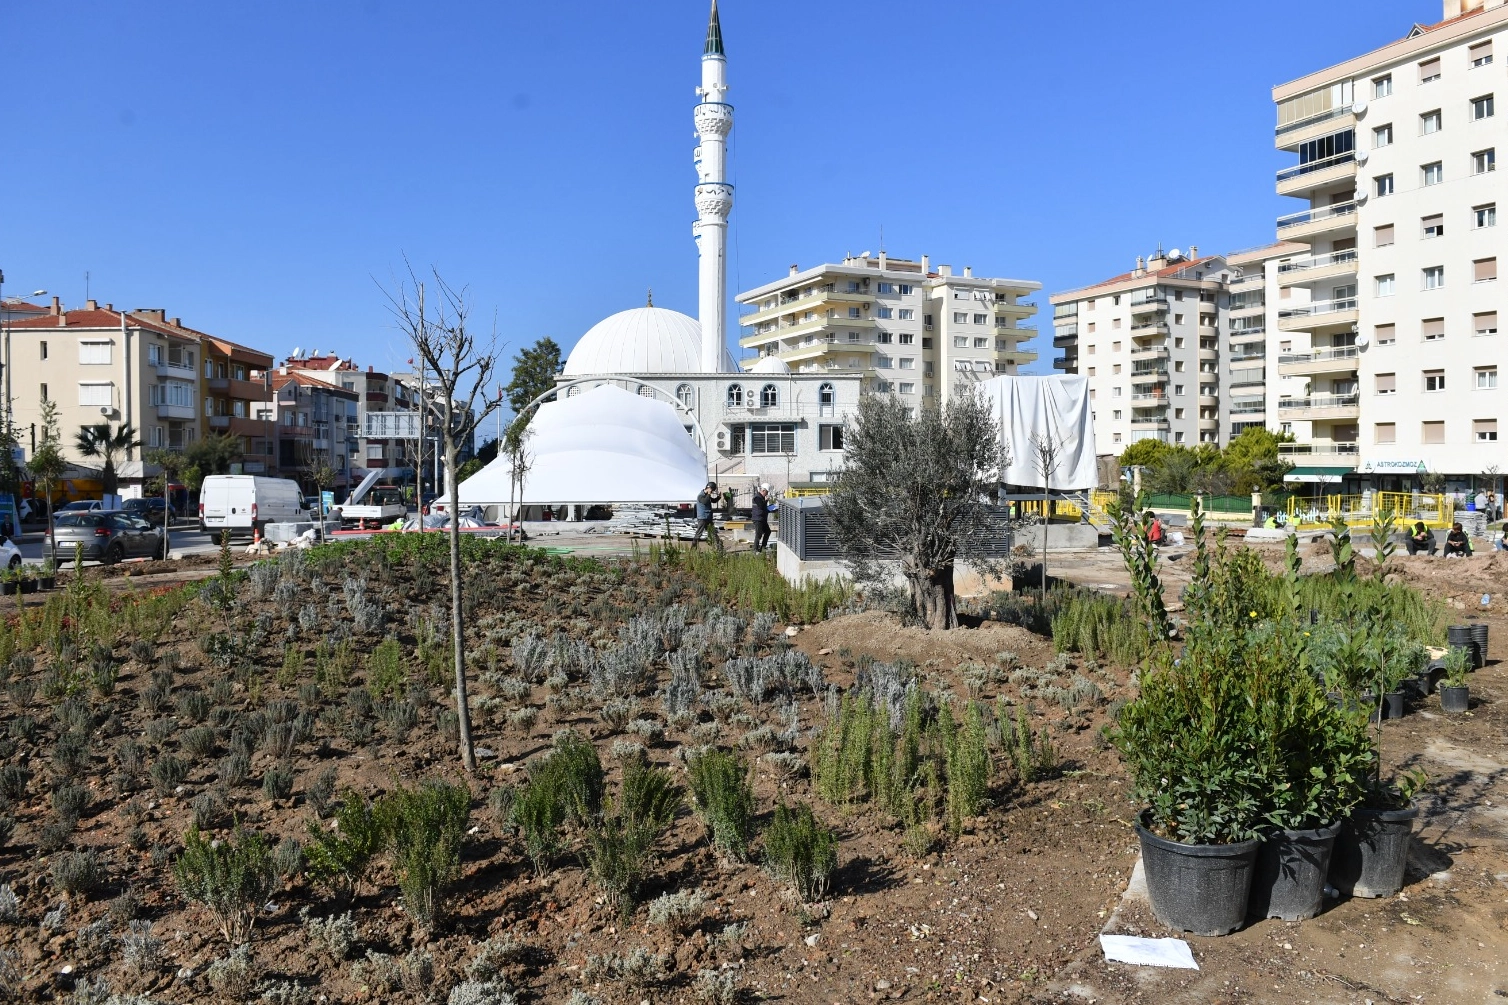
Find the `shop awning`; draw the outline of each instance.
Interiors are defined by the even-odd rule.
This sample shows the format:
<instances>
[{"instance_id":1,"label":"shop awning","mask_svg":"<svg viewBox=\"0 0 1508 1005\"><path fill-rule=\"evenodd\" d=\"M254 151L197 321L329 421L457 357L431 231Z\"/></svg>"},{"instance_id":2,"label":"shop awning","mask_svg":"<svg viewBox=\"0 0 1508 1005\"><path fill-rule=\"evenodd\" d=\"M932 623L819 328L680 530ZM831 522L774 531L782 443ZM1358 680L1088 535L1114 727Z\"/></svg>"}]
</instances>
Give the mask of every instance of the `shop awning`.
<instances>
[{"instance_id":1,"label":"shop awning","mask_svg":"<svg viewBox=\"0 0 1508 1005\"><path fill-rule=\"evenodd\" d=\"M1296 467L1284 476L1284 482L1311 482L1328 483L1336 481L1346 475L1354 473L1354 468L1346 466L1304 466Z\"/></svg>"}]
</instances>

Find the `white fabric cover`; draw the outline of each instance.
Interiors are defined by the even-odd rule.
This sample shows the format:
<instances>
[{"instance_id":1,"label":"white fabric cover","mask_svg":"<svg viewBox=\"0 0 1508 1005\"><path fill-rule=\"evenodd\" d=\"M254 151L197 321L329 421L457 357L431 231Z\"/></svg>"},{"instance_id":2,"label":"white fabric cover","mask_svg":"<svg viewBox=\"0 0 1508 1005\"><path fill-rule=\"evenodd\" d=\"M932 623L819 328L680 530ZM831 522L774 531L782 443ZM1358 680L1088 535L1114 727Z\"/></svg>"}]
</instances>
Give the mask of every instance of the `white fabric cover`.
<instances>
[{"instance_id":1,"label":"white fabric cover","mask_svg":"<svg viewBox=\"0 0 1508 1005\"><path fill-rule=\"evenodd\" d=\"M682 415L672 405L605 384L540 406L530 424L526 450L532 461L525 472L522 498L514 501L519 504L676 503L693 501L707 481L707 457L686 430ZM502 455L458 486L461 508L509 503L511 466L506 456Z\"/></svg>"},{"instance_id":2,"label":"white fabric cover","mask_svg":"<svg viewBox=\"0 0 1508 1005\"><path fill-rule=\"evenodd\" d=\"M702 332L700 322L686 315L666 308L642 307L619 312L597 323L580 338L569 354L563 372L566 377L632 374L696 373L701 370L700 360ZM722 372L737 371L732 359L725 346L721 362Z\"/></svg>"},{"instance_id":3,"label":"white fabric cover","mask_svg":"<svg viewBox=\"0 0 1508 1005\"><path fill-rule=\"evenodd\" d=\"M1048 482L1050 489L1067 492L1097 488L1098 480L1087 377L1080 376L1006 376L998 376L979 385L980 392L990 401L1009 453L1009 464L999 479L1006 484L1039 488L1044 484L1032 450L1032 437L1049 438L1057 444L1058 463Z\"/></svg>"}]
</instances>

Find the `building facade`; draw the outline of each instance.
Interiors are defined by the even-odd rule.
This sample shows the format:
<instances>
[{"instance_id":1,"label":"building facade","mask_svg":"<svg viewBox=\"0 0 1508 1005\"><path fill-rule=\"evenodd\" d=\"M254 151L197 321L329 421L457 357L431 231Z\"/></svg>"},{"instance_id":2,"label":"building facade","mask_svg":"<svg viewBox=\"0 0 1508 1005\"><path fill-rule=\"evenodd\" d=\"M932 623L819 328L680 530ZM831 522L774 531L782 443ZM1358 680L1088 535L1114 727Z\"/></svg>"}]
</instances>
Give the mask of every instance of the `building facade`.
<instances>
[{"instance_id":1,"label":"building facade","mask_svg":"<svg viewBox=\"0 0 1508 1005\"><path fill-rule=\"evenodd\" d=\"M1496 219L1502 177L1496 173L1496 148L1508 139L1496 110L1496 91L1508 91L1503 65L1508 38L1508 5L1501 0L1472 3L1444 0L1444 21L1415 29L1398 42L1274 88L1277 149L1297 155L1297 163L1277 173L1276 192L1304 201L1304 207L1277 219L1278 238L1304 249L1273 264L1281 300L1274 315L1282 347L1276 371L1294 384L1280 393L1277 419L1299 439L1299 477L1384 489L1408 488L1420 472L1468 477L1505 464L1499 448L1504 402L1499 370L1508 364L1498 330L1502 302L1497 269L1502 242Z\"/></svg>"},{"instance_id":2,"label":"building facade","mask_svg":"<svg viewBox=\"0 0 1508 1005\"><path fill-rule=\"evenodd\" d=\"M334 473L333 483L323 487L339 491L353 486L352 459L358 448L357 425L358 395L356 391L319 380L302 371L279 368L272 376L278 444L278 465L284 474L310 484L306 471L313 465L324 462Z\"/></svg>"},{"instance_id":3,"label":"building facade","mask_svg":"<svg viewBox=\"0 0 1508 1005\"><path fill-rule=\"evenodd\" d=\"M1232 328L1230 282L1236 271L1219 255L1201 257L1192 245L1187 255L1160 250L1128 272L1091 286L1052 295L1055 346L1064 349L1054 368L1088 377L1097 449L1119 454L1130 443L1149 438L1175 444L1227 443L1234 430L1262 421L1263 387L1249 365L1260 353L1260 327ZM1237 312L1244 318L1258 312L1243 299Z\"/></svg>"},{"instance_id":4,"label":"building facade","mask_svg":"<svg viewBox=\"0 0 1508 1005\"><path fill-rule=\"evenodd\" d=\"M852 371L860 375L864 391L896 394L914 407L926 401L945 402L952 392L1002 373L1014 374L1038 355L1020 345L1038 333L1017 323L1036 314L1036 305L1024 298L1042 287L1034 281L975 277L970 267L958 276L945 264L932 271L927 255L918 261L866 255L801 271L794 265L784 279L740 293L735 299L748 309L738 320L744 332L739 344L750 353L742 362L747 370L772 357L799 374Z\"/></svg>"}]
</instances>

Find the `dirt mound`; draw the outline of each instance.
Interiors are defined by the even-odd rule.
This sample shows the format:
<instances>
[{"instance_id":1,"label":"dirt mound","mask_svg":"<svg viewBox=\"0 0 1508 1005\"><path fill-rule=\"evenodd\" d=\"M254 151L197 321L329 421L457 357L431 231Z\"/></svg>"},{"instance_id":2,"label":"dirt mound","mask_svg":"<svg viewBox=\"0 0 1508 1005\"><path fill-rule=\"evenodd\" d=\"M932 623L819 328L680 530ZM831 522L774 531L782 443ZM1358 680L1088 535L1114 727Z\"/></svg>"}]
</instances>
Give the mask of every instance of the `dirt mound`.
<instances>
[{"instance_id":1,"label":"dirt mound","mask_svg":"<svg viewBox=\"0 0 1508 1005\"><path fill-rule=\"evenodd\" d=\"M797 639L797 646L815 660L821 661L821 650L840 655L846 651L888 661L907 659L924 668L950 669L963 662L991 662L999 653L1012 652L1025 664L1040 665L1053 657L1052 643L1017 626L987 621L949 631L938 631L904 625L899 617L887 612L872 611L837 617L804 629Z\"/></svg>"}]
</instances>

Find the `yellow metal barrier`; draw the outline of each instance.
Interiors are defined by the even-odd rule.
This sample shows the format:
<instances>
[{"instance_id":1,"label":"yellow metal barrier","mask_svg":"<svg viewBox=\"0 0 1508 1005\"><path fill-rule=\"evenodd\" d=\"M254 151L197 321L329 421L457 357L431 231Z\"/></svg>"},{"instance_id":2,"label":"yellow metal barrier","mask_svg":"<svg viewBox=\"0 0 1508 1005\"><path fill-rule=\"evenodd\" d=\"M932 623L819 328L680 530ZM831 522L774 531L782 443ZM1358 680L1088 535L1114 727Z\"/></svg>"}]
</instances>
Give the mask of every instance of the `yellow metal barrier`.
<instances>
[{"instance_id":1,"label":"yellow metal barrier","mask_svg":"<svg viewBox=\"0 0 1508 1005\"><path fill-rule=\"evenodd\" d=\"M787 498L824 496L831 493L831 486L820 486L788 487L783 494Z\"/></svg>"},{"instance_id":2,"label":"yellow metal barrier","mask_svg":"<svg viewBox=\"0 0 1508 1005\"><path fill-rule=\"evenodd\" d=\"M1058 499L1053 501L1053 518L1077 520L1082 519L1083 511L1079 505L1071 501ZM1017 504L1022 515L1043 516L1047 504L1047 500L1019 500Z\"/></svg>"},{"instance_id":3,"label":"yellow metal barrier","mask_svg":"<svg viewBox=\"0 0 1508 1005\"><path fill-rule=\"evenodd\" d=\"M1357 527L1371 524L1374 514L1391 507L1401 530L1405 523L1424 522L1428 528L1449 527L1453 519L1454 503L1452 497L1442 494L1378 492L1364 495L1328 495L1307 499L1289 497L1287 508L1289 522L1301 529L1311 529L1328 525L1337 514L1343 517L1348 526Z\"/></svg>"}]
</instances>

